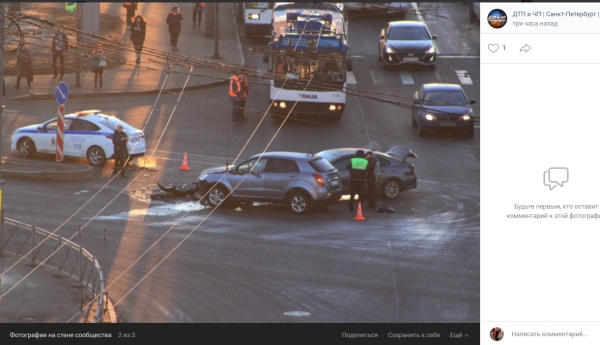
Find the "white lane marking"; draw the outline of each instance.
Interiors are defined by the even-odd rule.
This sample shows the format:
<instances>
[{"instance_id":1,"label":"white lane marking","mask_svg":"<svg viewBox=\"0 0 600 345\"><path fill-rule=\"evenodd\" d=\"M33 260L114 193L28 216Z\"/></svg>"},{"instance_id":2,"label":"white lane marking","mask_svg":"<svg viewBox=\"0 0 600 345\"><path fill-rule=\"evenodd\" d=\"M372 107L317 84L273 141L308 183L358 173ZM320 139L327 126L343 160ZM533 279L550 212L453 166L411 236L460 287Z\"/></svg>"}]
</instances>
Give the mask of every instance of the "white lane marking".
<instances>
[{"instance_id":1,"label":"white lane marking","mask_svg":"<svg viewBox=\"0 0 600 345\"><path fill-rule=\"evenodd\" d=\"M347 79L346 84L357 84L355 76L353 72L347 72Z\"/></svg>"},{"instance_id":2,"label":"white lane marking","mask_svg":"<svg viewBox=\"0 0 600 345\"><path fill-rule=\"evenodd\" d=\"M459 79L461 84L466 85L472 85L473 83L468 73L468 71L464 70L457 70L455 71Z\"/></svg>"},{"instance_id":3,"label":"white lane marking","mask_svg":"<svg viewBox=\"0 0 600 345\"><path fill-rule=\"evenodd\" d=\"M436 58L452 58L469 59L478 59L481 57L479 56L467 56L449 55L436 55Z\"/></svg>"},{"instance_id":4,"label":"white lane marking","mask_svg":"<svg viewBox=\"0 0 600 345\"><path fill-rule=\"evenodd\" d=\"M399 72L399 74L403 84L408 85L414 85L414 81L410 73L408 72Z\"/></svg>"},{"instance_id":5,"label":"white lane marking","mask_svg":"<svg viewBox=\"0 0 600 345\"><path fill-rule=\"evenodd\" d=\"M378 73L378 71L370 70L369 71L370 73L374 84L379 85L385 84L384 83L381 77Z\"/></svg>"},{"instance_id":6,"label":"white lane marking","mask_svg":"<svg viewBox=\"0 0 600 345\"><path fill-rule=\"evenodd\" d=\"M299 317L310 316L310 314L309 312L301 311L289 311L282 313L287 316L292 316Z\"/></svg>"},{"instance_id":7,"label":"white lane marking","mask_svg":"<svg viewBox=\"0 0 600 345\"><path fill-rule=\"evenodd\" d=\"M412 2L411 4L413 8L414 9L416 14L419 21L424 22L425 22L423 17L416 2Z\"/></svg>"}]
</instances>

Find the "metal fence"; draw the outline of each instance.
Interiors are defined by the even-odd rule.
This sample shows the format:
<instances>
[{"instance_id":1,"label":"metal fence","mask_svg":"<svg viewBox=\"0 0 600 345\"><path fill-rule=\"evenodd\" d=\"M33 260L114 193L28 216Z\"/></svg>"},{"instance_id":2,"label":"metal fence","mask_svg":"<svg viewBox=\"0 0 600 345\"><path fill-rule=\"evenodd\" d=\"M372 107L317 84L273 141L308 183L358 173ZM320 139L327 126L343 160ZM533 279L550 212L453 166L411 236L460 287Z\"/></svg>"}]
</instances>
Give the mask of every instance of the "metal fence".
<instances>
[{"instance_id":1,"label":"metal fence","mask_svg":"<svg viewBox=\"0 0 600 345\"><path fill-rule=\"evenodd\" d=\"M7 253L23 258L34 265L42 265L54 269L57 273L69 276L79 281L80 285L85 287L91 291L92 299L97 299L97 309L94 322L103 323L103 311L107 310L108 301L101 267L96 259L86 250L82 246L60 236L34 226L6 218L0 213L0 254Z\"/></svg>"}]
</instances>

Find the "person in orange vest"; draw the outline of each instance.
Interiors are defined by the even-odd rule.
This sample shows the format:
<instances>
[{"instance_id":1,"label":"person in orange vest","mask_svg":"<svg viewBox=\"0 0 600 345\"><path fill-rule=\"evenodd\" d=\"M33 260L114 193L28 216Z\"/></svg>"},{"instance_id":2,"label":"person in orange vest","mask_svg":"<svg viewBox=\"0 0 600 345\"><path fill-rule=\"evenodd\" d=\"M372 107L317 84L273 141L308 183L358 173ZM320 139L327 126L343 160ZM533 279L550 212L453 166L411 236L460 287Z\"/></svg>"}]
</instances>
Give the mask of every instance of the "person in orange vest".
<instances>
[{"instance_id":1,"label":"person in orange vest","mask_svg":"<svg viewBox=\"0 0 600 345\"><path fill-rule=\"evenodd\" d=\"M193 21L193 27L196 27L196 22L198 23L197 27L200 27L204 6L204 2L196 2L191 4L193 4L193 13L192 17Z\"/></svg>"},{"instance_id":2,"label":"person in orange vest","mask_svg":"<svg viewBox=\"0 0 600 345\"><path fill-rule=\"evenodd\" d=\"M137 10L137 2L123 2L123 8L126 8L126 23L127 27L129 27L132 21L132 19L135 15L135 11Z\"/></svg>"},{"instance_id":3,"label":"person in orange vest","mask_svg":"<svg viewBox=\"0 0 600 345\"><path fill-rule=\"evenodd\" d=\"M240 124L242 120L240 120L238 115L240 107L240 103L242 100L243 95L242 84L239 76L242 72L240 70L236 70L234 75L230 78L229 91L229 98L232 102L232 124L236 125Z\"/></svg>"},{"instance_id":4,"label":"person in orange vest","mask_svg":"<svg viewBox=\"0 0 600 345\"><path fill-rule=\"evenodd\" d=\"M242 68L240 73L238 75L240 82L242 92L241 95L241 99L239 103L238 114L237 116L239 121L246 121L249 119L248 118L244 116L244 111L249 89L248 80L244 73L248 70L246 68Z\"/></svg>"}]
</instances>

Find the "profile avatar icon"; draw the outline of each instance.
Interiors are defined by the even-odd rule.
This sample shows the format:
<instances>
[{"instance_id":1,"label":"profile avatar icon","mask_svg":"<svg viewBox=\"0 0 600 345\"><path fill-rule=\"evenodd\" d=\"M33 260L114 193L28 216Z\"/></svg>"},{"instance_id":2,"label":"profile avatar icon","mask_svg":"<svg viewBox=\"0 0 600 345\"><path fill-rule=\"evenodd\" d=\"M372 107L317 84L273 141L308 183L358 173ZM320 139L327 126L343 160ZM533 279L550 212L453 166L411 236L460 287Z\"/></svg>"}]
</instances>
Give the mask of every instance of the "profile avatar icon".
<instances>
[{"instance_id":1,"label":"profile avatar icon","mask_svg":"<svg viewBox=\"0 0 600 345\"><path fill-rule=\"evenodd\" d=\"M490 331L490 335L491 339L495 341L500 341L502 338L503 340L504 332L500 327L499 327L495 327Z\"/></svg>"},{"instance_id":2,"label":"profile avatar icon","mask_svg":"<svg viewBox=\"0 0 600 345\"><path fill-rule=\"evenodd\" d=\"M497 29L504 27L507 21L507 17L506 13L502 10L498 9L493 9L488 15L487 20L490 26Z\"/></svg>"}]
</instances>

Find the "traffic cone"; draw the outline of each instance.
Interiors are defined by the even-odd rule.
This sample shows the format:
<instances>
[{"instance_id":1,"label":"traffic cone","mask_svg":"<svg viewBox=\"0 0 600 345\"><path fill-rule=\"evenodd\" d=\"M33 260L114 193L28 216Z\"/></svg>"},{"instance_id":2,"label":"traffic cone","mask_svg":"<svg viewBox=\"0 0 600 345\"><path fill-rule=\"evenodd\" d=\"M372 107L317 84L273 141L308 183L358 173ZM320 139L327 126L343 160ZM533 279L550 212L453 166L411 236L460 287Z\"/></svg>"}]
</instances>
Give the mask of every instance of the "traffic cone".
<instances>
[{"instance_id":1,"label":"traffic cone","mask_svg":"<svg viewBox=\"0 0 600 345\"><path fill-rule=\"evenodd\" d=\"M187 153L184 153L184 156L182 166L181 165L180 170L190 170L190 168L188 166L187 157Z\"/></svg>"},{"instance_id":2,"label":"traffic cone","mask_svg":"<svg viewBox=\"0 0 600 345\"><path fill-rule=\"evenodd\" d=\"M354 220L367 220L363 217L362 212L362 208L361 203L359 200L358 205L357 214Z\"/></svg>"}]
</instances>

